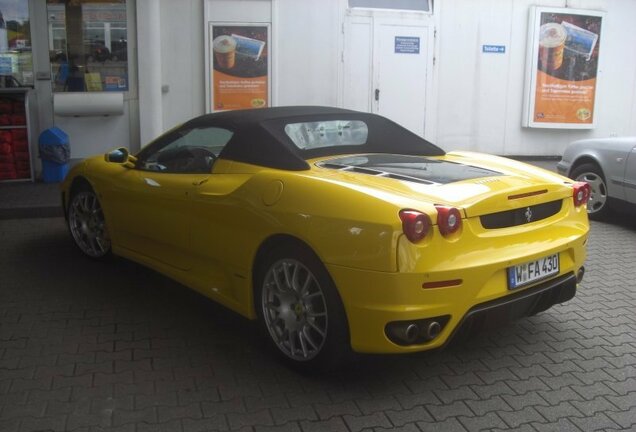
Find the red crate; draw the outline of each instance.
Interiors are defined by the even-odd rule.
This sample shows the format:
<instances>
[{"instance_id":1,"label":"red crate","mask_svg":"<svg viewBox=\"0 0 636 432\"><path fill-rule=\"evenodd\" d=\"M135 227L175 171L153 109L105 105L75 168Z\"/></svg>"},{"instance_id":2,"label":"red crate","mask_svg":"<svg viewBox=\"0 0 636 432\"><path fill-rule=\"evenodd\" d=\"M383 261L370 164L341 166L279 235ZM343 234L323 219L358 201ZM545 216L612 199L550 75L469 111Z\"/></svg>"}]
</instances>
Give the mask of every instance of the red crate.
<instances>
[{"instance_id":1,"label":"red crate","mask_svg":"<svg viewBox=\"0 0 636 432\"><path fill-rule=\"evenodd\" d=\"M13 163L0 163L0 172L16 171L15 170L15 164Z\"/></svg>"},{"instance_id":2,"label":"red crate","mask_svg":"<svg viewBox=\"0 0 636 432\"><path fill-rule=\"evenodd\" d=\"M28 160L18 160L15 162L15 166L18 171L23 170L30 170L30 164Z\"/></svg>"},{"instance_id":3,"label":"red crate","mask_svg":"<svg viewBox=\"0 0 636 432\"><path fill-rule=\"evenodd\" d=\"M13 154L0 154L0 163L13 164L15 163L15 159Z\"/></svg>"},{"instance_id":4,"label":"red crate","mask_svg":"<svg viewBox=\"0 0 636 432\"><path fill-rule=\"evenodd\" d=\"M8 99L0 99L0 113L5 114L10 114L14 112L14 103L12 100ZM24 105L21 102L20 105Z\"/></svg>"},{"instance_id":5,"label":"red crate","mask_svg":"<svg viewBox=\"0 0 636 432\"><path fill-rule=\"evenodd\" d=\"M25 107L23 102L21 101L14 101L13 104L13 113L17 114L21 114L24 115L25 113Z\"/></svg>"},{"instance_id":6,"label":"red crate","mask_svg":"<svg viewBox=\"0 0 636 432\"><path fill-rule=\"evenodd\" d=\"M30 169L26 169L28 170L17 170L16 175L17 173L17 178L23 179L32 177L31 176L31 172Z\"/></svg>"},{"instance_id":7,"label":"red crate","mask_svg":"<svg viewBox=\"0 0 636 432\"><path fill-rule=\"evenodd\" d=\"M0 171L0 180L4 180L15 179L17 178L17 172L14 170L10 171Z\"/></svg>"},{"instance_id":8,"label":"red crate","mask_svg":"<svg viewBox=\"0 0 636 432\"><path fill-rule=\"evenodd\" d=\"M26 116L23 114L11 114L13 115L9 115L10 119L10 124L13 125L25 125L26 123Z\"/></svg>"},{"instance_id":9,"label":"red crate","mask_svg":"<svg viewBox=\"0 0 636 432\"><path fill-rule=\"evenodd\" d=\"M25 138L27 137L27 133L26 129L12 129L9 131L13 138L14 139L18 139Z\"/></svg>"},{"instance_id":10,"label":"red crate","mask_svg":"<svg viewBox=\"0 0 636 432\"><path fill-rule=\"evenodd\" d=\"M29 161L30 159L29 154L28 152L16 151L14 153L15 160L18 161Z\"/></svg>"},{"instance_id":11,"label":"red crate","mask_svg":"<svg viewBox=\"0 0 636 432\"><path fill-rule=\"evenodd\" d=\"M14 152L28 152L29 148L28 147L28 142L24 139L13 140L12 144Z\"/></svg>"}]
</instances>

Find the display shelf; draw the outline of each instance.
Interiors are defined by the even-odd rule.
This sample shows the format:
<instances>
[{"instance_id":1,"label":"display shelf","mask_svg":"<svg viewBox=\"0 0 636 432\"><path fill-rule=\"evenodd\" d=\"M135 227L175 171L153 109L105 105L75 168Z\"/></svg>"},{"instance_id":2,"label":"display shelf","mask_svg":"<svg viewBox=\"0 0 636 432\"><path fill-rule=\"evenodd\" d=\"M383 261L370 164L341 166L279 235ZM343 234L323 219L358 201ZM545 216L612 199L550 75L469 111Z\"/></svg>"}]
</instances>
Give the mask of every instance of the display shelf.
<instances>
[{"instance_id":1,"label":"display shelf","mask_svg":"<svg viewBox=\"0 0 636 432\"><path fill-rule=\"evenodd\" d=\"M33 181L33 162L31 153L28 112L28 96L29 89L0 89L0 182Z\"/></svg>"}]
</instances>

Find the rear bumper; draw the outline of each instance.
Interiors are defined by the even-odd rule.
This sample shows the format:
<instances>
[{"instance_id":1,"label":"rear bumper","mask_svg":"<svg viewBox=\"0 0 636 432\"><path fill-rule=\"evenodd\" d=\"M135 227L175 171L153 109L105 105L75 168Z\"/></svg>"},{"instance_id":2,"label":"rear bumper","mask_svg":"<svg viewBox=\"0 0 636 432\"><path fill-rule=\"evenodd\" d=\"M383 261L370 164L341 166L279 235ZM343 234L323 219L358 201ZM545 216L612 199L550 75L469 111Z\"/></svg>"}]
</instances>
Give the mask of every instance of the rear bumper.
<instances>
[{"instance_id":1,"label":"rear bumper","mask_svg":"<svg viewBox=\"0 0 636 432\"><path fill-rule=\"evenodd\" d=\"M500 327L511 321L521 318L531 316L546 310L557 304L566 302L574 297L576 293L577 281L576 277L572 272L523 291L477 305L469 310L457 326L447 342L466 340L483 330Z\"/></svg>"},{"instance_id":2,"label":"rear bumper","mask_svg":"<svg viewBox=\"0 0 636 432\"><path fill-rule=\"evenodd\" d=\"M407 353L441 348L452 339L460 339L481 329L501 325L507 321L535 314L554 305L571 299L576 291L576 274L583 266L585 259L585 235L556 250L546 250L523 257L469 267L467 262L460 262L463 268L451 270L441 274L431 273L385 273L327 265L328 270L337 286L347 314L352 350L363 353ZM544 256L559 251L561 271L556 277L514 290L508 288L506 267ZM407 344L396 341L389 325L404 328L416 320L419 326L427 326L427 320L444 321L439 333L432 339L415 341ZM459 285L439 288L423 289L422 282L451 279L462 281Z\"/></svg>"},{"instance_id":3,"label":"rear bumper","mask_svg":"<svg viewBox=\"0 0 636 432\"><path fill-rule=\"evenodd\" d=\"M404 353L437 349L474 328L499 325L503 321L530 315L572 298L576 290L576 273L585 265L587 236L589 228L585 206L575 207L569 198L564 200L560 212L548 218L522 225L496 229L485 229L477 218L465 218L460 235L450 239L434 234L426 240L414 245L403 237L398 240L397 257L399 272L374 271L325 263L335 283L347 314L352 349L357 352L376 353ZM508 269L559 253L559 273L548 279L539 280L527 286L509 289ZM436 327L433 338L428 327L432 325Z\"/></svg>"}]
</instances>

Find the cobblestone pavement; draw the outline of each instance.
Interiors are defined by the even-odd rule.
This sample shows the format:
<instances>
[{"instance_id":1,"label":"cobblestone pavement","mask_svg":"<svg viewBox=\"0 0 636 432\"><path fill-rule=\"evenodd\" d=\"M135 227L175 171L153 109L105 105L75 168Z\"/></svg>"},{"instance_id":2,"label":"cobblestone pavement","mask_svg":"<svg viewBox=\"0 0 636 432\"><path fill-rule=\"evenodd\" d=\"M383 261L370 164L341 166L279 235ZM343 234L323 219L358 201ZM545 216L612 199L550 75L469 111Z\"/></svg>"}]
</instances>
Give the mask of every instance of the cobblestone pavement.
<instances>
[{"instance_id":1,"label":"cobblestone pavement","mask_svg":"<svg viewBox=\"0 0 636 432\"><path fill-rule=\"evenodd\" d=\"M488 430L552 431L636 430L636 224L592 223L586 277L575 300L444 351L406 356L361 357L351 367L330 376L301 376L274 361L251 323L155 273L121 259L105 264L85 259L75 250L60 218L43 219L0 220L0 431L322 431L465 431Z\"/></svg>"}]
</instances>

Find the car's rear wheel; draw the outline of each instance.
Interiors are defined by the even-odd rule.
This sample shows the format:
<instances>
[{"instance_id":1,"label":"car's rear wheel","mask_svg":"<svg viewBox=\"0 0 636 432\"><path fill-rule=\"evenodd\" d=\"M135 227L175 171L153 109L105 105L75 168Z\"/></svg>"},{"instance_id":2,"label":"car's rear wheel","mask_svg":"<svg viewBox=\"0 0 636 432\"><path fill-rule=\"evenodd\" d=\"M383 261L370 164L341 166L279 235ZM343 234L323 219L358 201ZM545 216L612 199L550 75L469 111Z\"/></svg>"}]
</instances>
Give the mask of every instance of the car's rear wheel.
<instances>
[{"instance_id":1,"label":"car's rear wheel","mask_svg":"<svg viewBox=\"0 0 636 432\"><path fill-rule=\"evenodd\" d=\"M587 211L590 218L596 220L602 219L608 215L609 211L607 188L604 176L600 167L595 164L589 163L584 163L574 168L571 173L571 178L580 181L585 181L591 186L591 193L590 198L587 204Z\"/></svg>"},{"instance_id":2,"label":"car's rear wheel","mask_svg":"<svg viewBox=\"0 0 636 432\"><path fill-rule=\"evenodd\" d=\"M111 251L111 242L102 208L97 196L90 186L86 185L82 185L72 192L67 211L68 217L68 226L75 243L82 253L93 259L101 259L110 255Z\"/></svg>"},{"instance_id":3,"label":"car's rear wheel","mask_svg":"<svg viewBox=\"0 0 636 432\"><path fill-rule=\"evenodd\" d=\"M255 300L257 311L263 329L276 351L293 366L307 372L330 370L342 363L350 350L346 317L342 303L334 284L324 266L312 252L299 245L289 245L272 250L258 267L256 278Z\"/></svg>"}]
</instances>

